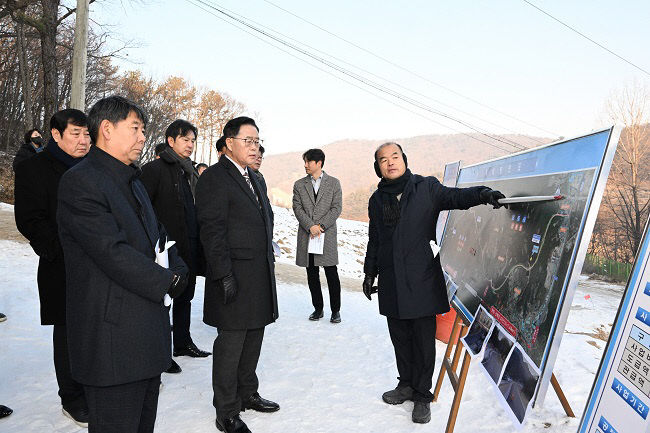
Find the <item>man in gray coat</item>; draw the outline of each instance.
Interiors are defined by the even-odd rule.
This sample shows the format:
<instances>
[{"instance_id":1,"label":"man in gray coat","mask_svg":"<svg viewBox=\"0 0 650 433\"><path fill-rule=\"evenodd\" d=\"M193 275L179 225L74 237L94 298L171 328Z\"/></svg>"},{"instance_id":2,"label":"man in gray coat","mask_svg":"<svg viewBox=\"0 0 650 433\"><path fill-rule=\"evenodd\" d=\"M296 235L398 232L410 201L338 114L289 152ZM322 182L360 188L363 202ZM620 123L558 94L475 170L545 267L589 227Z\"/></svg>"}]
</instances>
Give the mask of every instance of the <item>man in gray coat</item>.
<instances>
[{"instance_id":1,"label":"man in gray coat","mask_svg":"<svg viewBox=\"0 0 650 433\"><path fill-rule=\"evenodd\" d=\"M337 270L338 259L337 244L337 231L336 220L340 216L342 208L342 193L340 183L336 178L328 175L322 170L325 158L324 152L319 149L310 149L303 154L304 167L307 175L294 183L293 192L293 211L299 223L297 239L296 262L297 266L306 267L307 271L308 284L311 294L314 312L309 316L309 320L316 321L323 317L323 302L319 274L319 266L324 267L330 296L331 318L331 323L340 323L340 282ZM308 250L310 239L324 235L323 254L310 254Z\"/></svg>"}]
</instances>

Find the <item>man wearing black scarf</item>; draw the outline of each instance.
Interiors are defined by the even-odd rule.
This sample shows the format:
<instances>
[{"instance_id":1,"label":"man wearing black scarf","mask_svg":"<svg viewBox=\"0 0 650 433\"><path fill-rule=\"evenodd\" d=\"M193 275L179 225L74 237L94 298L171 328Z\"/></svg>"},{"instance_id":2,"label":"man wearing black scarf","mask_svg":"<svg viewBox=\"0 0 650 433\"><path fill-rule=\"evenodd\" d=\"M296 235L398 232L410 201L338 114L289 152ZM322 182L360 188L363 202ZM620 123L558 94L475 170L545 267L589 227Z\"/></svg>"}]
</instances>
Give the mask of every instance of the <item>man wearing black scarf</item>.
<instances>
[{"instance_id":1,"label":"man wearing black scarf","mask_svg":"<svg viewBox=\"0 0 650 433\"><path fill-rule=\"evenodd\" d=\"M34 155L16 165L15 190L15 219L18 230L28 239L33 250L39 257L37 280L39 292L41 325L53 325L53 346L54 364L63 413L80 426L88 426L88 409L82 385L72 378L69 364L66 318L66 283L65 264L60 242L56 217L58 206L58 187L61 178L66 171L84 159L90 148L90 141L86 115L77 109L65 109L54 114L50 121L51 137L45 150Z\"/></svg>"},{"instance_id":2,"label":"man wearing black scarf","mask_svg":"<svg viewBox=\"0 0 650 433\"><path fill-rule=\"evenodd\" d=\"M159 152L159 158L142 166L142 174L140 178L146 189L158 219L165 227L171 239L175 241L180 256L190 269L187 286L183 294L174 300L172 308L173 326L173 356L207 357L211 353L199 349L192 340L190 333L191 301L194 295L197 275L204 275L204 260L199 240L199 230L194 199L194 192L199 176L191 158L199 131L194 125L184 119L177 119L170 124L165 133L166 146ZM173 360L168 373L181 373L181 367Z\"/></svg>"},{"instance_id":3,"label":"man wearing black scarf","mask_svg":"<svg viewBox=\"0 0 650 433\"><path fill-rule=\"evenodd\" d=\"M435 351L436 315L449 312L449 304L439 255L434 256L429 243L435 239L436 224L439 211L453 209L465 209L482 204L489 204L497 208L501 206L497 200L505 197L501 193L482 186L461 189L445 187L435 178L412 174L407 165L407 159L398 143L384 143L375 151L375 171L382 179L369 201L369 238L364 266L363 292L369 300L376 289L373 284L378 275L379 309L381 314L387 317L389 332L394 347L399 375L399 382L396 388L383 394L382 399L389 404L400 404L407 400L415 401L411 419L416 423L426 423L431 420L430 406L433 396L430 392L435 361Z\"/></svg>"}]
</instances>

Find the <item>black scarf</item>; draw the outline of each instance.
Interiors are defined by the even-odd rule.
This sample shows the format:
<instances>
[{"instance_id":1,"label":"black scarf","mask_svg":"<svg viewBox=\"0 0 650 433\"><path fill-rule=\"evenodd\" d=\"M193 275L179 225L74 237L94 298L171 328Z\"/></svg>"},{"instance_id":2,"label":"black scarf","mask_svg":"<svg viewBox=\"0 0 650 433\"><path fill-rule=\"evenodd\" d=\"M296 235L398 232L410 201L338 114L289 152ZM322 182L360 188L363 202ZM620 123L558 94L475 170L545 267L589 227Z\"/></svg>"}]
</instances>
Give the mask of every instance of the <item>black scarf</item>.
<instances>
[{"instance_id":1,"label":"black scarf","mask_svg":"<svg viewBox=\"0 0 650 433\"><path fill-rule=\"evenodd\" d=\"M171 147L167 147L160 153L163 153L171 159L178 162L189 182L192 193L194 195L196 186L199 176L198 172L193 165L191 158L183 158L178 155Z\"/></svg>"},{"instance_id":2,"label":"black scarf","mask_svg":"<svg viewBox=\"0 0 650 433\"><path fill-rule=\"evenodd\" d=\"M83 157L75 158L71 156L61 149L53 138L50 138L47 145L46 149L58 160L62 163L68 168L70 168L80 162L85 158Z\"/></svg>"},{"instance_id":3,"label":"black scarf","mask_svg":"<svg viewBox=\"0 0 650 433\"><path fill-rule=\"evenodd\" d=\"M394 227L398 224L400 217L400 207L397 198L398 195L403 193L405 187L408 181L411 177L411 171L406 169L405 173L397 179L388 179L382 178L378 185L378 189L382 195L381 196L383 219L384 224L389 227Z\"/></svg>"}]
</instances>

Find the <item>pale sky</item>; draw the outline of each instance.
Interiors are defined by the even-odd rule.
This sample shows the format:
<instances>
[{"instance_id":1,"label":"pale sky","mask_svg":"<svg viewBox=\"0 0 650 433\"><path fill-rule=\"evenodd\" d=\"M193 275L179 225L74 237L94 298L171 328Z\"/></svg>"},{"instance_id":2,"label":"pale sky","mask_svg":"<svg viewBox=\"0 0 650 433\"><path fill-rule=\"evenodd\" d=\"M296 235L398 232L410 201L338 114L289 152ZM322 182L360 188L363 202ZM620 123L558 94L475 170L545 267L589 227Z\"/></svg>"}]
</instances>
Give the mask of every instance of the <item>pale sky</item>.
<instances>
[{"instance_id":1,"label":"pale sky","mask_svg":"<svg viewBox=\"0 0 650 433\"><path fill-rule=\"evenodd\" d=\"M603 115L604 103L612 91L634 80L650 84L650 77L560 25L521 0L414 0L406 2L357 0L319 2L303 0L274 0L270 1L424 78L542 129L541 130L480 106L347 44L270 5L266 0L206 0L365 70L409 89L408 91L333 59L339 64L440 111L493 133L515 132L540 136L576 136L607 125ZM207 86L227 93L244 103L259 119L260 133L270 154L322 146L338 139L387 139L429 134L448 134L456 132L435 122L463 131L467 128L380 93L382 97L436 121L428 120L379 98L346 83L264 43L193 5L194 0L104 2L91 5L91 18L100 23L114 25L113 32L123 38L137 40L142 47L129 50L129 59L136 63L118 62L122 70L137 69L160 80L178 74L198 86ZM538 6L646 70L650 70L650 3L646 0L530 0Z\"/></svg>"}]
</instances>

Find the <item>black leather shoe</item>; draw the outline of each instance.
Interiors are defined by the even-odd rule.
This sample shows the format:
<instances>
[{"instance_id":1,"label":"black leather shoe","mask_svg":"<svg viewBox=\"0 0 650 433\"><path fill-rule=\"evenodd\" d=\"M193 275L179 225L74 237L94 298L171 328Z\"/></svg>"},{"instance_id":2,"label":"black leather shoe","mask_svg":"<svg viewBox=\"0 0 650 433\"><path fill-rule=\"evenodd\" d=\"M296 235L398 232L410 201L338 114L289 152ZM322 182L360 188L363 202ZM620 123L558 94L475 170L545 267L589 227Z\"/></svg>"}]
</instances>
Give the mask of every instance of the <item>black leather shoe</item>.
<instances>
[{"instance_id":1,"label":"black leather shoe","mask_svg":"<svg viewBox=\"0 0 650 433\"><path fill-rule=\"evenodd\" d=\"M88 428L89 413L87 408L82 408L76 409L68 408L70 409L63 408L62 410L63 414L72 420L76 424L81 427Z\"/></svg>"},{"instance_id":2,"label":"black leather shoe","mask_svg":"<svg viewBox=\"0 0 650 433\"><path fill-rule=\"evenodd\" d=\"M313 321L317 321L324 316L323 311L321 310L316 310L309 316L309 320Z\"/></svg>"},{"instance_id":3,"label":"black leather shoe","mask_svg":"<svg viewBox=\"0 0 650 433\"><path fill-rule=\"evenodd\" d=\"M171 365L166 371L166 373L173 374L177 374L181 372L182 372L182 368L173 360Z\"/></svg>"},{"instance_id":4,"label":"black leather shoe","mask_svg":"<svg viewBox=\"0 0 650 433\"><path fill-rule=\"evenodd\" d=\"M216 419L215 423L218 430L223 432L230 433L251 433L247 426L241 419L238 414L234 417L222 420Z\"/></svg>"},{"instance_id":5,"label":"black leather shoe","mask_svg":"<svg viewBox=\"0 0 650 433\"><path fill-rule=\"evenodd\" d=\"M330 322L333 323L340 323L341 321L341 317L339 312L333 312L331 316Z\"/></svg>"},{"instance_id":6,"label":"black leather shoe","mask_svg":"<svg viewBox=\"0 0 650 433\"><path fill-rule=\"evenodd\" d=\"M263 398L256 392L250 397L245 401L242 402L242 410L251 409L260 412L274 412L279 410L280 408L278 404L272 401Z\"/></svg>"},{"instance_id":7,"label":"black leather shoe","mask_svg":"<svg viewBox=\"0 0 650 433\"><path fill-rule=\"evenodd\" d=\"M174 350L173 355L174 357L181 356L188 356L196 358L202 358L210 356L212 352L208 352L200 350L194 343L190 343L190 344L183 348L177 349Z\"/></svg>"},{"instance_id":8,"label":"black leather shoe","mask_svg":"<svg viewBox=\"0 0 650 433\"><path fill-rule=\"evenodd\" d=\"M0 418L3 418L8 416L12 414L13 412L13 410L6 406L2 405L0 405Z\"/></svg>"}]
</instances>

